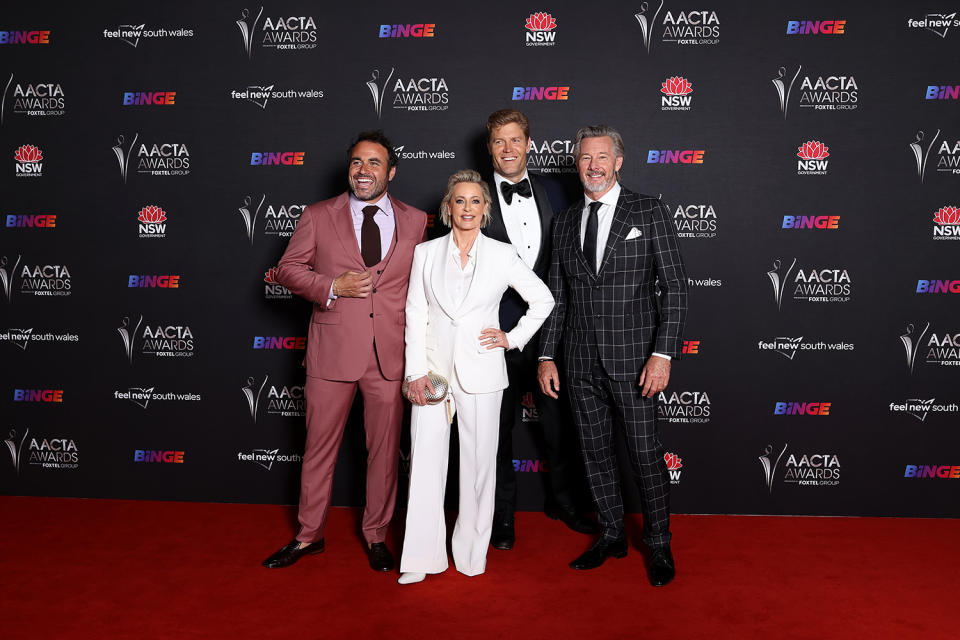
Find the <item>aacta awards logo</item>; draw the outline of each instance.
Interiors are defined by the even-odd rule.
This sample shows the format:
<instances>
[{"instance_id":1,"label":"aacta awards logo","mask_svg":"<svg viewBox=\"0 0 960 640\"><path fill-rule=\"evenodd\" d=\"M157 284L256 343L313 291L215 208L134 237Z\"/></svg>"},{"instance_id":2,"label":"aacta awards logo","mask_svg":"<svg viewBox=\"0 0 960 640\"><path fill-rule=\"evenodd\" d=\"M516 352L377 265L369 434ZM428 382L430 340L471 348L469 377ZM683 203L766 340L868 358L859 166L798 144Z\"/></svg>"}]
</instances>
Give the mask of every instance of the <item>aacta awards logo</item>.
<instances>
[{"instance_id":1,"label":"aacta awards logo","mask_svg":"<svg viewBox=\"0 0 960 640\"><path fill-rule=\"evenodd\" d=\"M711 10L694 10L673 12L668 10L664 13L661 25L662 31L660 38L661 42L679 45L719 45L720 23L716 12ZM640 25L643 46L649 54L655 34L658 16L664 5L664 0L659 0L657 8L653 10L648 2L641 3L640 11L633 15Z\"/></svg>"},{"instance_id":2,"label":"aacta awards logo","mask_svg":"<svg viewBox=\"0 0 960 640\"><path fill-rule=\"evenodd\" d=\"M682 463L682 459L675 453L668 452L664 454L664 458L667 468L671 485L678 485L680 482L683 464Z\"/></svg>"},{"instance_id":3,"label":"aacta awards logo","mask_svg":"<svg viewBox=\"0 0 960 640\"><path fill-rule=\"evenodd\" d=\"M550 13L538 12L530 15L525 22L526 36L526 46L555 46L557 21Z\"/></svg>"},{"instance_id":4,"label":"aacta awards logo","mask_svg":"<svg viewBox=\"0 0 960 640\"><path fill-rule=\"evenodd\" d=\"M797 260L793 259L790 266L785 269L780 258L773 260L773 268L766 272L773 287L775 300L780 310L784 296L790 290L789 296L794 300L818 303L836 303L849 302L852 292L852 280L848 270L844 268L809 268L797 267Z\"/></svg>"},{"instance_id":5,"label":"aacta awards logo","mask_svg":"<svg viewBox=\"0 0 960 640\"><path fill-rule=\"evenodd\" d=\"M573 140L558 138L554 139L544 138L539 139L531 138L528 146L527 163L527 168L541 173L576 173L577 169L575 159L573 155Z\"/></svg>"},{"instance_id":6,"label":"aacta awards logo","mask_svg":"<svg viewBox=\"0 0 960 640\"><path fill-rule=\"evenodd\" d=\"M689 111L691 107L693 86L686 78L679 76L673 76L668 78L661 83L661 93L664 94L661 98L661 111Z\"/></svg>"},{"instance_id":7,"label":"aacta awards logo","mask_svg":"<svg viewBox=\"0 0 960 640\"><path fill-rule=\"evenodd\" d=\"M240 18L235 22L241 34L244 50L248 59L252 58L253 49L258 43L261 47L279 50L307 50L317 48L317 24L312 16L292 16L266 17L261 24L264 7L260 6L255 16L246 8L241 11Z\"/></svg>"},{"instance_id":8,"label":"aacta awards logo","mask_svg":"<svg viewBox=\"0 0 960 640\"><path fill-rule=\"evenodd\" d=\"M703 424L710 422L711 404L708 393L700 391L665 392L661 391L658 396L658 416L660 420L672 423L698 423Z\"/></svg>"},{"instance_id":9,"label":"aacta awards logo","mask_svg":"<svg viewBox=\"0 0 960 640\"><path fill-rule=\"evenodd\" d=\"M72 292L72 278L68 266L64 264L20 264L21 256L18 255L12 266L8 267L9 260L7 256L0 256L0 283L8 302L12 302L13 293L18 289L20 294L50 297L55 296L69 296ZM15 276L19 276L19 287L15 286Z\"/></svg>"},{"instance_id":10,"label":"aacta awards logo","mask_svg":"<svg viewBox=\"0 0 960 640\"><path fill-rule=\"evenodd\" d=\"M774 458L775 449L772 444L765 447L763 454L759 456L759 461L763 470L764 480L770 494L777 479L777 472L782 461L784 472L780 482L797 486L839 486L841 467L838 455L830 453L798 454L790 453L785 460L783 459L788 449L788 444L784 444L779 454Z\"/></svg>"},{"instance_id":11,"label":"aacta awards logo","mask_svg":"<svg viewBox=\"0 0 960 640\"><path fill-rule=\"evenodd\" d=\"M797 155L800 159L797 163L797 175L827 175L828 167L829 147L817 140L812 140L804 143L798 147Z\"/></svg>"},{"instance_id":12,"label":"aacta awards logo","mask_svg":"<svg viewBox=\"0 0 960 640\"><path fill-rule=\"evenodd\" d=\"M174 357L178 358L195 356L195 338L189 325L165 325L144 323L142 314L133 325L129 316L122 318L121 325L117 330L122 340L128 361L131 365L134 354L151 357Z\"/></svg>"},{"instance_id":13,"label":"aacta awards logo","mask_svg":"<svg viewBox=\"0 0 960 640\"><path fill-rule=\"evenodd\" d=\"M268 415L283 417L303 418L306 414L306 405L303 385L268 385L269 375L265 375L262 382L258 385L255 377L248 377L245 385L240 388L247 402L251 418L255 424L259 415L261 402L264 398L267 402L266 411Z\"/></svg>"},{"instance_id":14,"label":"aacta awards logo","mask_svg":"<svg viewBox=\"0 0 960 640\"><path fill-rule=\"evenodd\" d=\"M42 168L43 153L37 146L30 144L25 144L18 147L13 155L16 161L15 170L16 177L42 177Z\"/></svg>"},{"instance_id":15,"label":"aacta awards logo","mask_svg":"<svg viewBox=\"0 0 960 640\"><path fill-rule=\"evenodd\" d=\"M160 206L154 205L147 205L139 210L137 219L139 223L138 230L140 238L164 238L166 235L166 228L167 214Z\"/></svg>"},{"instance_id":16,"label":"aacta awards logo","mask_svg":"<svg viewBox=\"0 0 960 640\"><path fill-rule=\"evenodd\" d=\"M112 148L118 163L122 179L126 183L128 175L130 160L135 154L137 159L135 167L137 173L155 176L184 176L190 174L190 153L185 143L155 143L151 145L142 142L137 146L139 136L137 132L129 144L125 143L125 138L122 134L116 138L117 142Z\"/></svg>"},{"instance_id":17,"label":"aacta awards logo","mask_svg":"<svg viewBox=\"0 0 960 640\"><path fill-rule=\"evenodd\" d=\"M241 217L246 233L252 247L257 234L259 214L263 213L263 227L261 232L263 235L281 238L287 238L291 237L302 214L307 204L269 204L264 208L266 195L262 193L259 197L247 195L243 197L241 206L237 209Z\"/></svg>"},{"instance_id":18,"label":"aacta awards logo","mask_svg":"<svg viewBox=\"0 0 960 640\"><path fill-rule=\"evenodd\" d=\"M393 80L396 69L392 67L384 80L379 69L372 69L371 78L365 82L371 95L378 118L382 116L383 105L388 89L392 89L392 97L390 104L393 109L415 112L444 111L449 108L449 87L444 77L402 77L398 74Z\"/></svg>"},{"instance_id":19,"label":"aacta awards logo","mask_svg":"<svg viewBox=\"0 0 960 640\"><path fill-rule=\"evenodd\" d=\"M924 131L918 131L913 142L908 145L913 155L918 176L922 182L928 167L931 151L936 147L935 165L937 173L951 173L955 175L960 175L960 140L951 142L945 138L936 145L942 131L938 128L933 137L926 144Z\"/></svg>"},{"instance_id":20,"label":"aacta awards logo","mask_svg":"<svg viewBox=\"0 0 960 640\"><path fill-rule=\"evenodd\" d=\"M60 83L14 83L14 75L12 72L5 85L0 103L0 126L4 123L9 113L25 116L59 116L65 114L65 95Z\"/></svg>"},{"instance_id":21,"label":"aacta awards logo","mask_svg":"<svg viewBox=\"0 0 960 640\"><path fill-rule=\"evenodd\" d=\"M916 331L920 325L908 324L905 333L899 336L904 348L906 357L906 363L910 372L913 373L918 355L923 354L923 358L926 363L944 366L960 366L960 332L953 333L931 331L931 324L926 322L922 330Z\"/></svg>"},{"instance_id":22,"label":"aacta awards logo","mask_svg":"<svg viewBox=\"0 0 960 640\"><path fill-rule=\"evenodd\" d=\"M960 207L952 206L943 206L934 215L933 240L960 240Z\"/></svg>"},{"instance_id":23,"label":"aacta awards logo","mask_svg":"<svg viewBox=\"0 0 960 640\"><path fill-rule=\"evenodd\" d=\"M19 475L21 467L23 449L26 439L29 434L29 428L24 431L22 437L18 437L16 429L11 429L7 438L4 442L10 456L11 462L15 471Z\"/></svg>"},{"instance_id":24,"label":"aacta awards logo","mask_svg":"<svg viewBox=\"0 0 960 640\"><path fill-rule=\"evenodd\" d=\"M264 274L263 282L265 283L264 296L266 300L288 300L293 298L292 293L277 280L277 267L274 266L269 268Z\"/></svg>"},{"instance_id":25,"label":"aacta awards logo","mask_svg":"<svg viewBox=\"0 0 960 640\"><path fill-rule=\"evenodd\" d=\"M800 108L807 108L815 110L852 110L858 107L859 89L854 75L841 75L813 76L805 75L800 82L798 102ZM803 65L788 79L789 74L786 67L780 67L775 78L771 80L777 91L783 116L787 117L794 85Z\"/></svg>"},{"instance_id":26,"label":"aacta awards logo","mask_svg":"<svg viewBox=\"0 0 960 640\"><path fill-rule=\"evenodd\" d=\"M674 212L673 218L678 237L683 238L717 238L717 215L713 206L709 204L690 204L688 205L678 205Z\"/></svg>"},{"instance_id":27,"label":"aacta awards logo","mask_svg":"<svg viewBox=\"0 0 960 640\"><path fill-rule=\"evenodd\" d=\"M42 438L31 437L28 442L29 428L19 438L15 428L10 430L8 438L4 441L14 467L18 475L23 467L24 457L26 452L26 463L31 466L49 470L72 470L79 468L79 450L75 440L68 438L56 438L52 437Z\"/></svg>"}]
</instances>

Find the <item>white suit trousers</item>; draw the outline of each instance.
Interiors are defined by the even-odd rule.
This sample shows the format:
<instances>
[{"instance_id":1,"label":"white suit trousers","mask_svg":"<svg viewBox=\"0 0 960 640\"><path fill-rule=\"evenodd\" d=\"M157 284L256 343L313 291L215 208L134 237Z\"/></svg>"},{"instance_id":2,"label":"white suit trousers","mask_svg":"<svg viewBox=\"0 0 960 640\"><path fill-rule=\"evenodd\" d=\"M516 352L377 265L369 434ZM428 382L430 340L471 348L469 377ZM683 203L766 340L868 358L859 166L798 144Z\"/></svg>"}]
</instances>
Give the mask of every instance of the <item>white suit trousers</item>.
<instances>
[{"instance_id":1,"label":"white suit trousers","mask_svg":"<svg viewBox=\"0 0 960 640\"><path fill-rule=\"evenodd\" d=\"M452 536L452 553L457 571L472 577L484 572L493 519L500 407L503 392L473 394L463 391L453 374L450 381L450 408L458 417L459 449L459 513ZM448 464L450 433L446 401L437 405L413 406L411 417L411 466L405 536L400 567L401 572L440 573L448 568L444 500Z\"/></svg>"}]
</instances>

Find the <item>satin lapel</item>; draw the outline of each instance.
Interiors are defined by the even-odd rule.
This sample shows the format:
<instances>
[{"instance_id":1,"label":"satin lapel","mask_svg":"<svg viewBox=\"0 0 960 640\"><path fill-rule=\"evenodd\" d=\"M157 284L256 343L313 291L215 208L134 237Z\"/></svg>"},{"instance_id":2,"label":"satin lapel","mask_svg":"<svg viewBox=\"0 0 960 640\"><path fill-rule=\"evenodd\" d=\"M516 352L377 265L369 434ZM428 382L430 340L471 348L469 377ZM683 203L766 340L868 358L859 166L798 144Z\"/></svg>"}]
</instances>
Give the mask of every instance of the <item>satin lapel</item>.
<instances>
[{"instance_id":1,"label":"satin lapel","mask_svg":"<svg viewBox=\"0 0 960 640\"><path fill-rule=\"evenodd\" d=\"M430 285L436 299L443 310L449 317L455 318L455 310L451 299L447 294L446 271L446 260L449 259L448 252L450 239L449 234L443 238L436 248L432 257L433 262L429 279Z\"/></svg>"},{"instance_id":2,"label":"satin lapel","mask_svg":"<svg viewBox=\"0 0 960 640\"><path fill-rule=\"evenodd\" d=\"M491 191L491 221L488 227L482 232L487 236L503 242L509 242L502 211L500 207L499 197L496 191L497 187L495 179L488 180L488 186Z\"/></svg>"},{"instance_id":3,"label":"satin lapel","mask_svg":"<svg viewBox=\"0 0 960 640\"><path fill-rule=\"evenodd\" d=\"M625 192L622 190L618 200L607 241L605 247L599 271L601 274L619 245L618 243L626 236L630 210L625 203Z\"/></svg>"},{"instance_id":4,"label":"satin lapel","mask_svg":"<svg viewBox=\"0 0 960 640\"><path fill-rule=\"evenodd\" d=\"M343 202L338 204L332 214L332 225L337 236L344 250L346 255L356 263L360 271L365 271L366 267L362 257L353 224L349 203L349 195L343 195Z\"/></svg>"},{"instance_id":5,"label":"satin lapel","mask_svg":"<svg viewBox=\"0 0 960 640\"><path fill-rule=\"evenodd\" d=\"M545 249L551 241L550 232L550 225L553 215L551 204L545 190L538 180L535 182L533 177L528 174L533 188L534 199L537 205L538 215L541 228L541 237L540 248L534 266L538 266L545 253Z\"/></svg>"},{"instance_id":6,"label":"satin lapel","mask_svg":"<svg viewBox=\"0 0 960 640\"><path fill-rule=\"evenodd\" d=\"M588 262L582 250L580 238L580 228L583 209L585 205L585 200L581 198L572 210L568 210L569 218L571 241L573 245L574 251L581 266L591 277L597 277L594 268Z\"/></svg>"}]
</instances>

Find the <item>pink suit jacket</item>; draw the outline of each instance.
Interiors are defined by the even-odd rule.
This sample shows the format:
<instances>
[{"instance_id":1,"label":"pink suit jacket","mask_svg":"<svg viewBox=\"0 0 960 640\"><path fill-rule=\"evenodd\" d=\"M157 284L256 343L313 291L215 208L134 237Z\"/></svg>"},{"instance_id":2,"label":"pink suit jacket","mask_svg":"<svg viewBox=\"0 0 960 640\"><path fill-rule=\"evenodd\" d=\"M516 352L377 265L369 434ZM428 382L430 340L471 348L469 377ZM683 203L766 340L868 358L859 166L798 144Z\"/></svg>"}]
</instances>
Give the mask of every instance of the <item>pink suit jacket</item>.
<instances>
[{"instance_id":1,"label":"pink suit jacket","mask_svg":"<svg viewBox=\"0 0 960 640\"><path fill-rule=\"evenodd\" d=\"M414 247L425 238L427 214L391 197L396 223L396 231L388 253L380 264L370 268L374 288L367 298L339 298L326 306L333 280L346 271L365 271L349 208L349 195L345 192L337 197L312 204L305 209L278 265L278 281L292 292L314 303L309 330L305 363L308 376L339 381L356 381L362 376L375 343L381 371L385 378L398 381L404 373L404 310Z\"/></svg>"}]
</instances>

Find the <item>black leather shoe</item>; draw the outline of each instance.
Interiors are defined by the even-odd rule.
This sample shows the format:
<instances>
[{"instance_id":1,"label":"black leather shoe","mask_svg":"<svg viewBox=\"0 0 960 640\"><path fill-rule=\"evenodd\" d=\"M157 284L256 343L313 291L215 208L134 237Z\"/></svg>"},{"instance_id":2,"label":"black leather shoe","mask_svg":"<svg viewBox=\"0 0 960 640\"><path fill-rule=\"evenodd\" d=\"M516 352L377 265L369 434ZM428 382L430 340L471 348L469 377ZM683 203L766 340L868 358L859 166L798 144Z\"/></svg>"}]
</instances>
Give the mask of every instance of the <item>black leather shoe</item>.
<instances>
[{"instance_id":1,"label":"black leather shoe","mask_svg":"<svg viewBox=\"0 0 960 640\"><path fill-rule=\"evenodd\" d=\"M495 518L493 525L490 544L496 549L503 550L510 550L514 547L515 541L515 533L514 522L512 519L500 518Z\"/></svg>"},{"instance_id":2,"label":"black leather shoe","mask_svg":"<svg viewBox=\"0 0 960 640\"><path fill-rule=\"evenodd\" d=\"M267 568L282 568L290 566L306 555L315 555L323 552L325 548L325 544L323 539L310 544L303 548L299 548L300 542L295 539L289 543L263 561L262 565Z\"/></svg>"},{"instance_id":3,"label":"black leather shoe","mask_svg":"<svg viewBox=\"0 0 960 640\"><path fill-rule=\"evenodd\" d=\"M590 549L585 552L570 564L571 568L579 570L587 570L596 568L601 566L608 557L621 558L626 557L628 548L626 539L624 538L613 540L599 538Z\"/></svg>"},{"instance_id":4,"label":"black leather shoe","mask_svg":"<svg viewBox=\"0 0 960 640\"><path fill-rule=\"evenodd\" d=\"M547 507L544 514L549 518L562 521L567 527L576 532L587 534L596 534L600 532L599 525L584 515L579 514L572 509L565 509L561 507Z\"/></svg>"},{"instance_id":5,"label":"black leather shoe","mask_svg":"<svg viewBox=\"0 0 960 640\"><path fill-rule=\"evenodd\" d=\"M669 545L652 549L648 567L648 576L653 586L664 586L671 582L675 575L675 566L673 557Z\"/></svg>"},{"instance_id":6,"label":"black leather shoe","mask_svg":"<svg viewBox=\"0 0 960 640\"><path fill-rule=\"evenodd\" d=\"M384 542L372 543L367 549L367 552L370 566L374 571L388 572L394 570L395 562L393 556Z\"/></svg>"}]
</instances>

